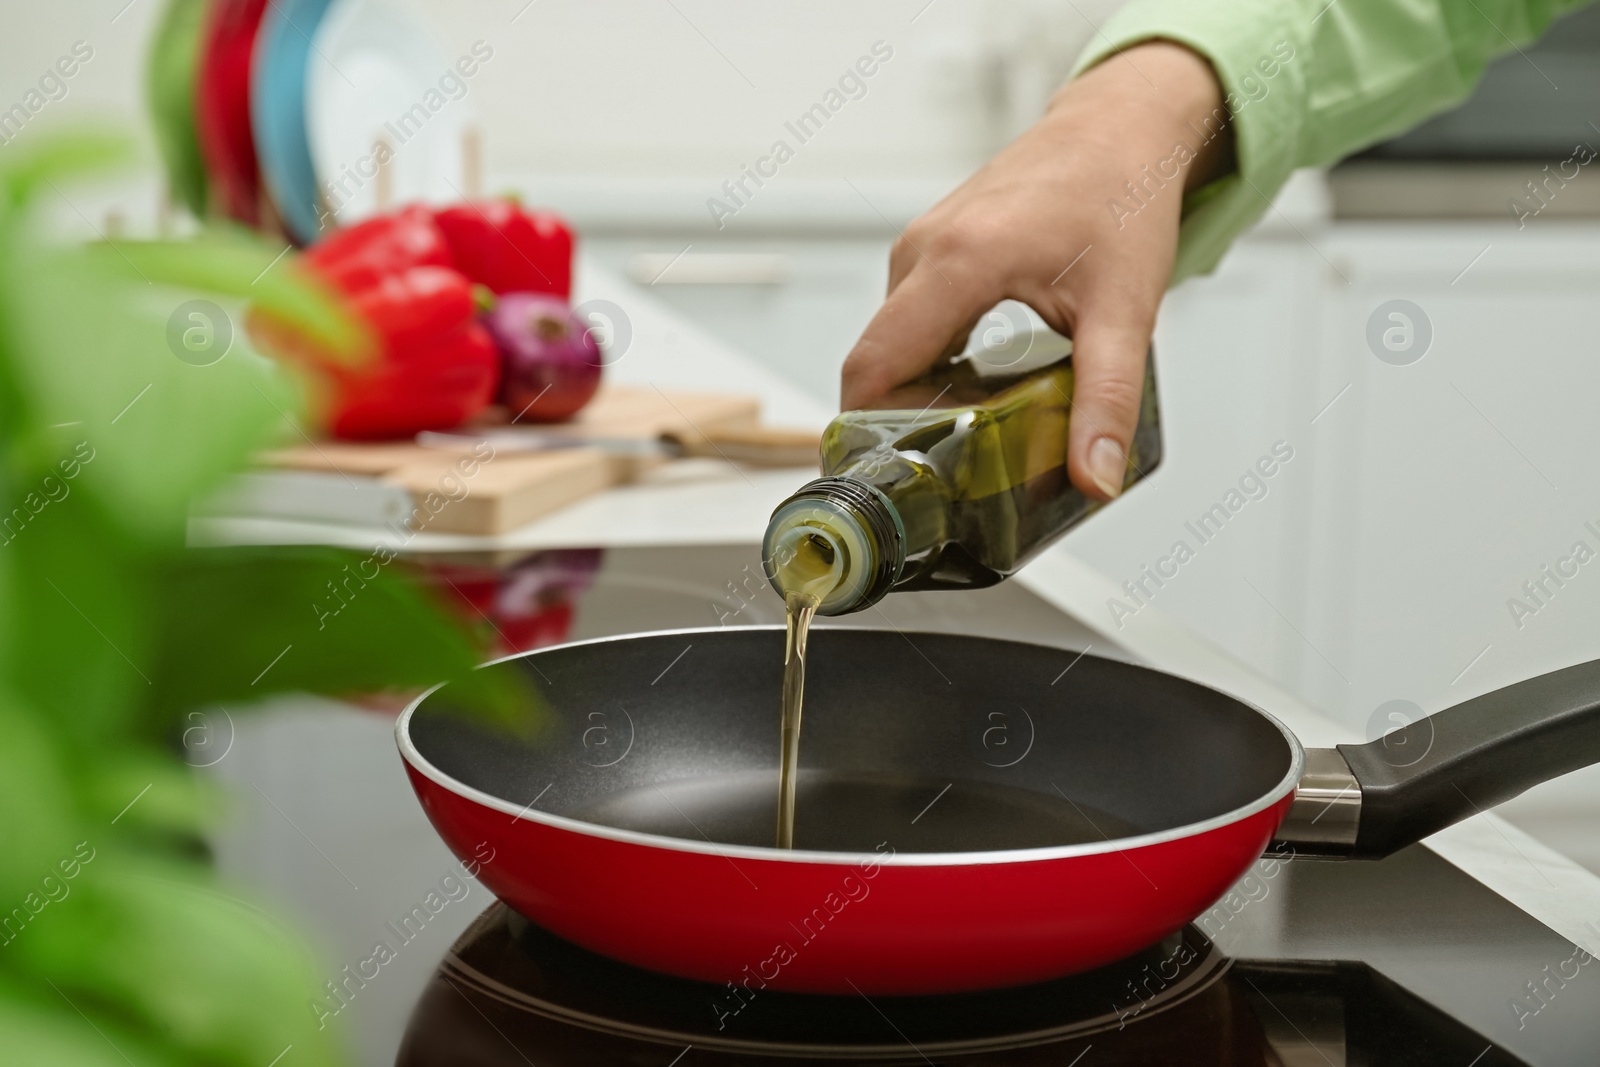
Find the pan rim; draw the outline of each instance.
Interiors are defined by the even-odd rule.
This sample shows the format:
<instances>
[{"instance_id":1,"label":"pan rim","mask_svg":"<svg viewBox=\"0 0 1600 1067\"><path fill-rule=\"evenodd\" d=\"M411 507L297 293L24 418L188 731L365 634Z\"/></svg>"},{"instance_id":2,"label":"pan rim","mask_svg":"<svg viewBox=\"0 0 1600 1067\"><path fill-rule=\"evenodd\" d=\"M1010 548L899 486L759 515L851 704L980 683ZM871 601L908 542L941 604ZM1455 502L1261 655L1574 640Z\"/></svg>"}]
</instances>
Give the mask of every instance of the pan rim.
<instances>
[{"instance_id":1,"label":"pan rim","mask_svg":"<svg viewBox=\"0 0 1600 1067\"><path fill-rule=\"evenodd\" d=\"M636 846L755 861L842 866L950 867L1051 861L1084 856L1122 853L1191 838L1239 823L1273 806L1294 792L1304 772L1305 752L1301 741L1283 722L1255 703L1200 682L1140 664L1128 664L1211 691L1250 709L1279 731L1290 751L1290 766L1281 780L1255 799L1228 812L1161 831L1078 844L1003 850L936 853L858 852L777 848L691 840L607 826L516 805L469 785L438 768L418 751L408 732L412 716L424 701L447 683L436 683L409 703L396 720L394 734L401 757L412 768L445 790L483 807L555 829ZM743 627L695 627L620 634L569 642L501 657L480 664L477 670L558 649L642 638L713 634L733 629L743 631L784 631L783 625L764 625ZM905 631L905 636L965 636L1056 651L1073 651L1056 645L936 631ZM877 627L828 626L829 631L881 632Z\"/></svg>"}]
</instances>

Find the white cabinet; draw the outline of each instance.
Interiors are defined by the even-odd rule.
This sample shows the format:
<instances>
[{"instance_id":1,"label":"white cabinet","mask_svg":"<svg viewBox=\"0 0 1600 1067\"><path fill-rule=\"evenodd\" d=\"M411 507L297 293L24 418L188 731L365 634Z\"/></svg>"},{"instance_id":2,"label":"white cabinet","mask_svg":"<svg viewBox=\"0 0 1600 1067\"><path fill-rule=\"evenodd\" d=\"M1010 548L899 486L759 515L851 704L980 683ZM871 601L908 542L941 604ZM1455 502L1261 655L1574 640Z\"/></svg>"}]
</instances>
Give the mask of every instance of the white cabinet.
<instances>
[{"instance_id":1,"label":"white cabinet","mask_svg":"<svg viewBox=\"0 0 1600 1067\"><path fill-rule=\"evenodd\" d=\"M1600 655L1600 565L1581 568L1558 588L1551 582L1534 617L1513 617L1511 597L1531 602L1522 585L1568 554L1579 539L1600 554L1600 538L1584 522L1600 524L1600 430L1593 413L1600 386L1594 329L1600 302L1600 226L1575 225L1518 232L1513 226L1488 223L1335 227L1324 249L1349 280L1327 283L1316 341L1320 386L1329 393L1349 382L1350 394L1318 424L1317 491L1306 554L1308 577L1305 627L1349 677L1349 686L1308 670L1303 685L1323 703L1354 717L1387 699L1409 699L1431 709L1554 667ZM1433 337L1426 355L1409 365L1392 365L1377 358L1367 340L1368 322L1376 310L1397 298L1414 302Z\"/></svg>"},{"instance_id":2,"label":"white cabinet","mask_svg":"<svg viewBox=\"0 0 1600 1067\"><path fill-rule=\"evenodd\" d=\"M1367 733L1380 705L1403 699L1430 711L1527 676L1600 654L1600 475L1600 426L1592 414L1600 384L1594 329L1600 293L1600 226L1522 231L1494 224L1340 225L1248 236L1215 275L1185 284L1168 297L1156 335L1169 457L1156 477L1071 537L1072 550L1118 582L1134 577L1176 538L1195 543L1196 556L1151 599L1354 730ZM1194 521L1279 439L1295 449L1260 500L1251 500L1203 547L1190 530ZM1394 299L1413 302L1432 336L1425 355L1407 365L1381 345L1384 329L1401 343L1405 324L1381 314L1378 358L1368 341L1368 320ZM1576 541L1585 539L1598 561L1556 587L1540 570L1572 555ZM1536 606L1521 588L1530 579L1550 587ZM1517 620L1507 603L1515 595L1538 610Z\"/></svg>"},{"instance_id":3,"label":"white cabinet","mask_svg":"<svg viewBox=\"0 0 1600 1067\"><path fill-rule=\"evenodd\" d=\"M783 238L709 238L694 234L648 238L597 237L585 241L586 252L617 275L703 326L708 332L782 376L823 403L836 407L840 368L845 356L881 301L887 282L887 260L892 232L887 237Z\"/></svg>"},{"instance_id":4,"label":"white cabinet","mask_svg":"<svg viewBox=\"0 0 1600 1067\"><path fill-rule=\"evenodd\" d=\"M1138 628L1141 600L1184 620L1261 671L1282 678L1297 661L1296 639L1272 608L1291 614L1301 604L1300 573L1294 551L1312 495L1312 418L1319 404L1311 382L1305 323L1315 310L1319 281L1297 244L1269 237L1239 246L1218 275L1190 281L1168 295L1154 339L1166 455L1157 473L1067 538L1070 550L1119 584L1134 583L1118 612L1108 603L1099 622ZM1145 574L1174 567L1160 562L1182 543L1193 555L1159 585Z\"/></svg>"}]
</instances>

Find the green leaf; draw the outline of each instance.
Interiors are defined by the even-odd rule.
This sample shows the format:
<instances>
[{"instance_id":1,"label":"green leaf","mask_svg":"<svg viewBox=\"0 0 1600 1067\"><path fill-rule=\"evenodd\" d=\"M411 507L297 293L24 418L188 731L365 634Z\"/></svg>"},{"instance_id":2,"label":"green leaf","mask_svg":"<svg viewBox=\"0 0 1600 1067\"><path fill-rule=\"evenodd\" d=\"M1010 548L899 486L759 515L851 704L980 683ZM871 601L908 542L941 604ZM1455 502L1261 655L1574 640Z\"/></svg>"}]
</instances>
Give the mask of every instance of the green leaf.
<instances>
[{"instance_id":1,"label":"green leaf","mask_svg":"<svg viewBox=\"0 0 1600 1067\"><path fill-rule=\"evenodd\" d=\"M388 550L360 553L323 548L207 549L177 559L161 581L160 607L149 619L157 652L149 671L153 684L143 695L152 715L163 709L252 700L268 688L340 695L393 687L424 687L451 680L456 699L505 726L527 725L535 705L533 692L516 686L504 672L474 671L481 653L459 625L404 573L405 566Z\"/></svg>"},{"instance_id":2,"label":"green leaf","mask_svg":"<svg viewBox=\"0 0 1600 1067\"><path fill-rule=\"evenodd\" d=\"M295 1064L316 1067L341 1062L336 1029L320 1027L310 1002L320 991L311 959L279 925L254 908L221 893L179 867L131 861L108 850L83 868L69 897L49 907L11 946L26 963L47 969L51 981L76 1002L111 1011L129 1029L181 1049L187 1062L264 1066L293 1044ZM281 1010L261 1011L263 1003Z\"/></svg>"},{"instance_id":3,"label":"green leaf","mask_svg":"<svg viewBox=\"0 0 1600 1067\"><path fill-rule=\"evenodd\" d=\"M23 903L27 894L39 891L41 878L56 873L57 862L70 855L76 829L73 781L59 747L34 709L13 692L0 693L0 813L0 897L0 922L11 916L10 909ZM16 933L0 925L0 942Z\"/></svg>"},{"instance_id":4,"label":"green leaf","mask_svg":"<svg viewBox=\"0 0 1600 1067\"><path fill-rule=\"evenodd\" d=\"M92 173L111 170L127 164L133 157L133 142L127 137L107 131L80 131L71 135L33 138L14 152L8 149L0 169L0 190L4 190L4 204L14 210L24 208L57 184Z\"/></svg>"},{"instance_id":5,"label":"green leaf","mask_svg":"<svg viewBox=\"0 0 1600 1067\"><path fill-rule=\"evenodd\" d=\"M334 355L357 356L371 350L373 339L368 328L348 312L334 293L323 283L297 265L298 255L286 245L273 249L235 230L215 229L189 242L118 242L114 245L89 246L92 254L114 267L120 258L143 279L194 291L248 299L256 306L292 324L302 333Z\"/></svg>"},{"instance_id":6,"label":"green leaf","mask_svg":"<svg viewBox=\"0 0 1600 1067\"><path fill-rule=\"evenodd\" d=\"M5 606L11 632L0 653L8 684L49 720L57 737L82 747L114 740L120 743L142 728L132 715L140 705L136 690L147 689L150 633L143 619L149 564L95 500L82 490L83 476L60 483L70 494L44 505L37 515L20 505L29 518L0 549L0 557L10 564L11 587Z\"/></svg>"},{"instance_id":7,"label":"green leaf","mask_svg":"<svg viewBox=\"0 0 1600 1067\"><path fill-rule=\"evenodd\" d=\"M131 1062L143 1067L180 1067L185 1062L143 1037L128 1033L123 1027L103 1017L94 1022L62 992L44 985L44 996L0 975L0 1048L5 1050L7 1064L59 1067L126 1067Z\"/></svg>"},{"instance_id":8,"label":"green leaf","mask_svg":"<svg viewBox=\"0 0 1600 1067\"><path fill-rule=\"evenodd\" d=\"M8 295L0 322L0 345L9 353L0 381L0 433L13 443L12 463L23 494L79 447L96 456L80 485L106 502L117 522L147 536L172 538L191 498L216 486L272 436L290 431L302 404L284 369L252 353L245 333L246 300L330 352L358 359L374 350L370 333L323 286L295 267L294 255L234 232L215 232L191 242L108 242L73 249L40 245L15 226L0 227L0 290ZM0 181L14 202L26 202L45 181L64 196L72 166L115 158L115 142L80 137L43 139L33 153L0 170Z\"/></svg>"},{"instance_id":9,"label":"green leaf","mask_svg":"<svg viewBox=\"0 0 1600 1067\"><path fill-rule=\"evenodd\" d=\"M218 484L299 407L282 373L237 343L216 363L200 366L185 362L168 342L169 321L176 319L180 334L190 314L208 318L215 329L237 334L237 312L214 304L185 311L190 295L149 286L131 290L121 273L85 254L56 251L0 260L0 284L30 297L15 319L16 348L31 355L15 368L23 392L32 398L31 429L42 435L47 427L72 423L73 437L94 455L78 484L104 501L120 524L145 535L170 539L182 522L189 498Z\"/></svg>"},{"instance_id":10,"label":"green leaf","mask_svg":"<svg viewBox=\"0 0 1600 1067\"><path fill-rule=\"evenodd\" d=\"M95 825L111 825L114 819L124 833L142 832L151 835L154 844L176 844L192 848L206 831L215 829L225 813L226 798L214 779L194 774L191 768L172 759L169 747L127 745L115 751L90 753L83 758L79 786L79 801L87 820Z\"/></svg>"}]
</instances>

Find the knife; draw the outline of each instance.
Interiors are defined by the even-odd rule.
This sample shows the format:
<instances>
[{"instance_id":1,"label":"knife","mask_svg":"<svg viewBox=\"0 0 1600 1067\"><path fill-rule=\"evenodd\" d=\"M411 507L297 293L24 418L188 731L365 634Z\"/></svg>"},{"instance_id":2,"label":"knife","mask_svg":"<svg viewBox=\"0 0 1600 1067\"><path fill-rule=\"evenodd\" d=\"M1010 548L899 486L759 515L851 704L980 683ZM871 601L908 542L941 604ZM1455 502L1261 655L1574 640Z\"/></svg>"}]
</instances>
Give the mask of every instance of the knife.
<instances>
[{"instance_id":1,"label":"knife","mask_svg":"<svg viewBox=\"0 0 1600 1067\"><path fill-rule=\"evenodd\" d=\"M611 455L640 457L663 456L669 458L716 458L754 466L777 467L820 466L820 435L815 432L754 427L697 432L668 431L653 437L589 436L566 431L532 428L498 427L476 432L420 432L415 442L426 447L461 449L484 441L498 449L520 452L533 452L577 448L594 448Z\"/></svg>"}]
</instances>

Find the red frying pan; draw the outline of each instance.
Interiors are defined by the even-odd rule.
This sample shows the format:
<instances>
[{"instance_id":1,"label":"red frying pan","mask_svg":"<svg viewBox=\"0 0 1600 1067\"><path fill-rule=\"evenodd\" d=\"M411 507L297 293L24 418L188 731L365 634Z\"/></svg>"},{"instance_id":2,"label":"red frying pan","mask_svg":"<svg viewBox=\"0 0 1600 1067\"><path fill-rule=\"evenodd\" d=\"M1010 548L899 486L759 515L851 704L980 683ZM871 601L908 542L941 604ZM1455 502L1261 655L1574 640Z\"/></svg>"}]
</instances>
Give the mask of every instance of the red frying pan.
<instances>
[{"instance_id":1,"label":"red frying pan","mask_svg":"<svg viewBox=\"0 0 1600 1067\"><path fill-rule=\"evenodd\" d=\"M1034 983L1097 966L1154 943L1204 912L1278 839L1297 852L1379 858L1545 779L1600 760L1600 660L1484 695L1366 745L1305 753L1294 736L1264 711L1221 693L1147 668L1024 643L954 635L826 628L811 635L795 851L773 848L782 628L744 628L648 634L565 645L498 661L485 670L523 672L549 706L532 738L497 735L451 709L449 686L419 698L399 720L396 737L414 787L437 832L495 894L542 927L596 952L657 971L732 985L720 1011L733 1012L759 988L825 993L930 994Z\"/></svg>"}]
</instances>

